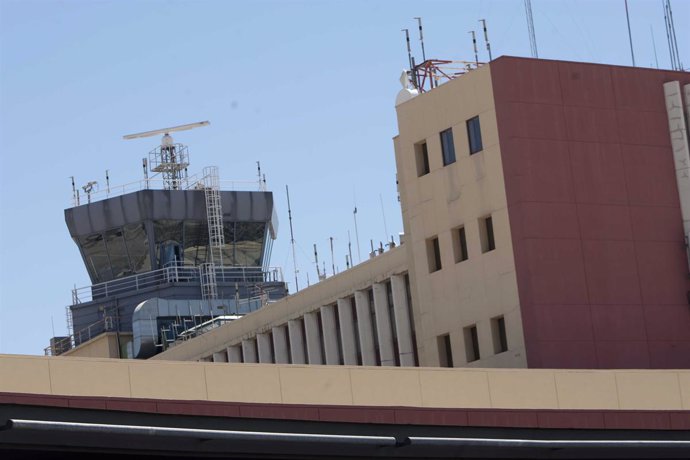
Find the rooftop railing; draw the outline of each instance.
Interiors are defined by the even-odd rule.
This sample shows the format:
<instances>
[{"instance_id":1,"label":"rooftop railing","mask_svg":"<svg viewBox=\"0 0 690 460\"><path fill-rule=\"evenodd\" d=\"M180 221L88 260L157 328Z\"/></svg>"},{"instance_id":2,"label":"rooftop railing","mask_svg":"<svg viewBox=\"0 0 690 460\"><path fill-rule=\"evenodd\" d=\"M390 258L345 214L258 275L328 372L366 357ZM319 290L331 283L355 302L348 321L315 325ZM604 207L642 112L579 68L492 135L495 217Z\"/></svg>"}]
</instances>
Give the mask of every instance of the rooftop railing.
<instances>
[{"instance_id":1,"label":"rooftop railing","mask_svg":"<svg viewBox=\"0 0 690 460\"><path fill-rule=\"evenodd\" d=\"M72 289L72 305L105 299L126 293L132 293L149 288L162 286L174 283L178 284L199 285L201 280L199 266L189 266L172 263L163 268L93 285ZM283 273L279 267L271 267L267 269L260 267L226 266L215 266L216 282L221 283L254 283L283 282Z\"/></svg>"},{"instance_id":2,"label":"rooftop railing","mask_svg":"<svg viewBox=\"0 0 690 460\"><path fill-rule=\"evenodd\" d=\"M123 185L109 186L90 191L89 193L81 192L76 188L73 194L72 201L73 207L125 194L143 190L155 189L157 190L166 189L167 181L157 175L153 177L132 182ZM264 180L254 179L256 180L219 180L220 191L266 191L266 184ZM203 190L203 174L196 174L191 176L180 178L177 190Z\"/></svg>"}]
</instances>

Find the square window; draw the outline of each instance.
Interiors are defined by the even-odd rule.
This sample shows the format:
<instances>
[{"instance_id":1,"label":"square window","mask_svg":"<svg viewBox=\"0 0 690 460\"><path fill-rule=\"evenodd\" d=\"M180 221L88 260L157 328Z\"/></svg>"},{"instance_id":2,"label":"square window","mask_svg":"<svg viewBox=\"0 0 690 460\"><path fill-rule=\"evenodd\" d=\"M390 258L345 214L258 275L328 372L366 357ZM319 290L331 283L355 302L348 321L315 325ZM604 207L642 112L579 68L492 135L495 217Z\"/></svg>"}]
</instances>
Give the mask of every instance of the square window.
<instances>
[{"instance_id":1,"label":"square window","mask_svg":"<svg viewBox=\"0 0 690 460\"><path fill-rule=\"evenodd\" d=\"M508 350L506 330L504 317L502 316L491 319L491 323L492 335L494 350L495 354L499 354Z\"/></svg>"},{"instance_id":2,"label":"square window","mask_svg":"<svg viewBox=\"0 0 690 460\"><path fill-rule=\"evenodd\" d=\"M470 155L479 152L483 149L479 116L477 116L466 121Z\"/></svg>"},{"instance_id":3,"label":"square window","mask_svg":"<svg viewBox=\"0 0 690 460\"><path fill-rule=\"evenodd\" d=\"M450 128L445 130L440 133L441 147L442 147L443 165L445 166L454 163L456 160L453 137L452 128Z\"/></svg>"},{"instance_id":4,"label":"square window","mask_svg":"<svg viewBox=\"0 0 690 460\"><path fill-rule=\"evenodd\" d=\"M418 177L428 174L430 171L427 143L426 142L422 142L414 145L417 170Z\"/></svg>"},{"instance_id":5,"label":"square window","mask_svg":"<svg viewBox=\"0 0 690 460\"><path fill-rule=\"evenodd\" d=\"M463 329L467 362L471 362L476 361L480 359L479 347L477 329L476 325L466 327Z\"/></svg>"},{"instance_id":6,"label":"square window","mask_svg":"<svg viewBox=\"0 0 690 460\"><path fill-rule=\"evenodd\" d=\"M468 253L466 237L466 232L464 226L453 229L452 233L453 237L453 247L456 264L457 263L464 261L468 259Z\"/></svg>"},{"instance_id":7,"label":"square window","mask_svg":"<svg viewBox=\"0 0 690 460\"><path fill-rule=\"evenodd\" d=\"M485 253L491 251L495 249L495 241L492 218L491 216L487 216L479 219L480 239L481 240L482 252Z\"/></svg>"},{"instance_id":8,"label":"square window","mask_svg":"<svg viewBox=\"0 0 690 460\"><path fill-rule=\"evenodd\" d=\"M426 240L428 262L429 266L429 272L432 273L441 269L442 268L441 259L440 247L438 237L433 237Z\"/></svg>"},{"instance_id":9,"label":"square window","mask_svg":"<svg viewBox=\"0 0 690 460\"><path fill-rule=\"evenodd\" d=\"M453 367L453 362L451 340L449 334L445 334L437 337L437 341L439 356L439 363L440 367Z\"/></svg>"}]
</instances>

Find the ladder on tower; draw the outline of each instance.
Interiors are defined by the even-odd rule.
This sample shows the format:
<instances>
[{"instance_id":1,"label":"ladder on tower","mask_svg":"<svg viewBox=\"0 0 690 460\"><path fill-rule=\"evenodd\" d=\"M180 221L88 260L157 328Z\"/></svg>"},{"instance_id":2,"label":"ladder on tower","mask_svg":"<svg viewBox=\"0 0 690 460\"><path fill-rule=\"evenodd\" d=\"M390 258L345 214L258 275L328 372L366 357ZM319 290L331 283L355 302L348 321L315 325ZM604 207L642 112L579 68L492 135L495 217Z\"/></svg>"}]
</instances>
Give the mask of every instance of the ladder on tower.
<instances>
[{"instance_id":1,"label":"ladder on tower","mask_svg":"<svg viewBox=\"0 0 690 460\"><path fill-rule=\"evenodd\" d=\"M73 320L71 308L69 306L65 307L66 313L66 319L67 331L68 337L69 337L73 338L74 334L73 324Z\"/></svg>"},{"instance_id":2,"label":"ladder on tower","mask_svg":"<svg viewBox=\"0 0 690 460\"><path fill-rule=\"evenodd\" d=\"M204 176L203 180L205 195L207 221L209 236L209 247L208 262L200 265L200 275L202 294L204 300L218 298L216 274L216 267L222 267L223 263L222 256L222 251L224 244L224 236L222 216L223 216L220 192L218 168L214 166L208 167L203 169Z\"/></svg>"}]
</instances>

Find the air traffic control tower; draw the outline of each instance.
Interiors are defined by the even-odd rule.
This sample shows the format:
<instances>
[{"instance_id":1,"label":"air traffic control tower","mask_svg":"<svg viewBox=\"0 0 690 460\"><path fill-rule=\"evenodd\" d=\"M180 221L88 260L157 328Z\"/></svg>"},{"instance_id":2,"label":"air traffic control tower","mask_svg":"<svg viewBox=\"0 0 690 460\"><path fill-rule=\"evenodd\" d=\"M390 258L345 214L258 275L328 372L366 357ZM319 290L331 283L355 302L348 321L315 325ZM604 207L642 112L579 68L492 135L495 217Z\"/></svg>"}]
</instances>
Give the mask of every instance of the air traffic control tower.
<instances>
[{"instance_id":1,"label":"air traffic control tower","mask_svg":"<svg viewBox=\"0 0 690 460\"><path fill-rule=\"evenodd\" d=\"M46 353L55 355L65 353L105 334L115 335L117 341L118 357L147 358L181 341L259 308L286 295L287 290L280 270L268 267L272 244L278 230L272 192L267 191L259 168L259 180L227 183L219 180L217 167L207 167L197 176L188 176L189 157L187 146L174 142L169 133L209 125L208 121L126 136L125 140L163 134L162 142L142 161L144 180L121 187L95 190L96 182L90 182L82 187L85 197L73 184L74 206L65 210L65 218L70 234L79 250L93 285L73 290L72 303L67 312L69 337L54 337ZM254 188L254 191L241 191L237 188Z\"/></svg>"}]
</instances>

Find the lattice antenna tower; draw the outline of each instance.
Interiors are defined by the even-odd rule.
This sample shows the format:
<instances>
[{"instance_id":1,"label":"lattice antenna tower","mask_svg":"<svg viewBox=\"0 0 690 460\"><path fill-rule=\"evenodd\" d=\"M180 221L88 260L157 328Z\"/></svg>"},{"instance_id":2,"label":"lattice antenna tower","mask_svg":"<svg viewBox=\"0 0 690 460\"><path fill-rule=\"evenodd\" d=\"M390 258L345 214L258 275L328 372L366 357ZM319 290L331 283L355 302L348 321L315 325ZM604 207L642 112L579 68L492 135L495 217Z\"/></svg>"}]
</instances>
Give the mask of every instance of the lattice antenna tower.
<instances>
[{"instance_id":1,"label":"lattice antenna tower","mask_svg":"<svg viewBox=\"0 0 690 460\"><path fill-rule=\"evenodd\" d=\"M187 169L189 165L189 156L187 147L179 143L175 143L170 133L175 132L189 130L210 125L209 120L200 122L182 125L122 136L124 140L128 140L149 137L162 134L161 144L155 149L149 152L148 169L161 175L165 189L179 190L187 180Z\"/></svg>"},{"instance_id":2,"label":"lattice antenna tower","mask_svg":"<svg viewBox=\"0 0 690 460\"><path fill-rule=\"evenodd\" d=\"M529 37L530 42L531 56L538 59L538 53L536 40L532 13L531 0L524 0L524 4L525 8L527 24Z\"/></svg>"}]
</instances>

